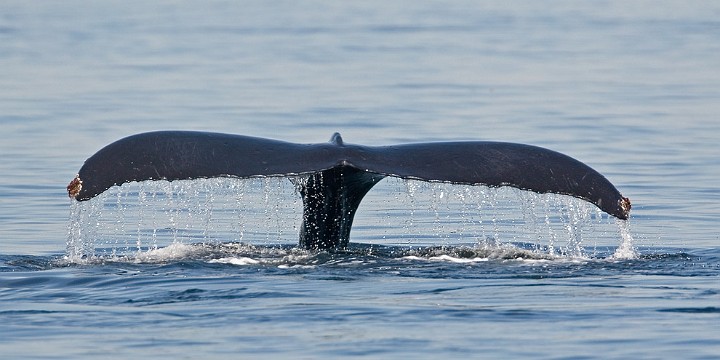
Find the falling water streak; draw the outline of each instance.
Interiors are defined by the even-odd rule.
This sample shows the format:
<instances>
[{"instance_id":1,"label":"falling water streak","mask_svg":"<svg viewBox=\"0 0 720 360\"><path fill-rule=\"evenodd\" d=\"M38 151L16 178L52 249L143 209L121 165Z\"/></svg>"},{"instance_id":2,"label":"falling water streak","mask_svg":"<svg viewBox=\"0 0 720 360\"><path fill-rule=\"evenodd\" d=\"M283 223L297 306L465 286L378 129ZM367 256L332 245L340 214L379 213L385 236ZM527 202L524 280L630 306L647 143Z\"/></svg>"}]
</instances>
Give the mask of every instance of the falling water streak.
<instances>
[{"instance_id":1,"label":"falling water streak","mask_svg":"<svg viewBox=\"0 0 720 360\"><path fill-rule=\"evenodd\" d=\"M165 211L168 215L169 229L171 233L172 237L172 242L177 243L178 236L176 222L177 211L177 207L174 200L172 182L161 182L163 193L167 206Z\"/></svg>"},{"instance_id":2,"label":"falling water streak","mask_svg":"<svg viewBox=\"0 0 720 360\"><path fill-rule=\"evenodd\" d=\"M562 209L564 224L567 233L568 239L566 246L562 249L565 256L574 257L580 257L584 256L581 246L582 241L581 234L578 223L578 211L574 205L574 202L568 199L562 198L561 200L563 205Z\"/></svg>"},{"instance_id":3,"label":"falling water streak","mask_svg":"<svg viewBox=\"0 0 720 360\"><path fill-rule=\"evenodd\" d=\"M244 237L245 229L245 221L243 201L246 189L245 188L245 181L236 181L232 184L235 186L231 189L235 190L235 205L232 210L239 225L238 234L237 241L243 241Z\"/></svg>"},{"instance_id":4,"label":"falling water streak","mask_svg":"<svg viewBox=\"0 0 720 360\"><path fill-rule=\"evenodd\" d=\"M91 216L93 221L90 232L86 234L89 243L88 248L86 253L88 257L95 257L97 254L95 248L101 233L102 224L99 219L103 216L105 208L104 203L105 199L110 199L111 193L108 193L106 196L91 204L87 202L82 203L83 207L86 211L87 216Z\"/></svg>"},{"instance_id":5,"label":"falling water streak","mask_svg":"<svg viewBox=\"0 0 720 360\"><path fill-rule=\"evenodd\" d=\"M278 242L283 240L283 231L286 225L286 220L283 216L283 209L282 205L286 202L275 199L273 207L274 211L274 215L276 226L276 239ZM286 193L286 179L278 177L271 178L276 183L275 188L275 194L281 195ZM269 187L267 183L266 186Z\"/></svg>"},{"instance_id":6,"label":"falling water streak","mask_svg":"<svg viewBox=\"0 0 720 360\"><path fill-rule=\"evenodd\" d=\"M149 211L150 215L150 219L144 222L144 231L145 235L148 240L148 250L157 249L158 247L158 215L162 207L158 198L158 190L152 188L147 190L149 196L145 196L148 203L146 207Z\"/></svg>"},{"instance_id":7,"label":"falling water streak","mask_svg":"<svg viewBox=\"0 0 720 360\"><path fill-rule=\"evenodd\" d=\"M535 251L540 251L539 246L543 243L542 234L537 227L537 216L536 203L537 195L524 191L515 191L516 196L520 199L524 228L524 233L530 234L534 234Z\"/></svg>"},{"instance_id":8,"label":"falling water streak","mask_svg":"<svg viewBox=\"0 0 720 360\"><path fill-rule=\"evenodd\" d=\"M213 188L219 187L213 183L208 184L208 181L205 181L203 187L202 187L204 199L204 206L200 209L202 209L204 224L202 234L203 241L206 242L209 240L209 233L208 235L213 214L215 196L214 198L215 191L214 193Z\"/></svg>"},{"instance_id":9,"label":"falling water streak","mask_svg":"<svg viewBox=\"0 0 720 360\"><path fill-rule=\"evenodd\" d=\"M550 218L550 200L548 196L542 198L542 200L544 211L544 217L545 223L549 237L548 242L548 252L552 257L557 255L556 247L557 241L557 233L553 230Z\"/></svg>"},{"instance_id":10,"label":"falling water streak","mask_svg":"<svg viewBox=\"0 0 720 360\"><path fill-rule=\"evenodd\" d=\"M75 200L71 200L71 205L69 230L68 239L66 243L66 258L72 262L82 262L84 258L93 257L95 254L95 243L100 225L98 218L101 214L102 202L99 207L96 203L89 204L88 202L79 202Z\"/></svg>"},{"instance_id":11,"label":"falling water streak","mask_svg":"<svg viewBox=\"0 0 720 360\"><path fill-rule=\"evenodd\" d=\"M617 249L611 257L612 259L625 260L633 259L637 258L638 254L634 244L634 240L630 232L630 226L629 221L616 219L615 221L618 227L619 232L621 237L621 242Z\"/></svg>"},{"instance_id":12,"label":"falling water streak","mask_svg":"<svg viewBox=\"0 0 720 360\"><path fill-rule=\"evenodd\" d=\"M402 192L400 191L394 191L392 196L394 200L393 204L405 205L407 208L407 196L403 197L401 196ZM398 234L399 238L407 240L409 233L409 227L407 221L407 217L405 217L406 221L402 222L402 233ZM396 208L388 208L385 212L387 216L396 211ZM384 236L387 235L389 230L387 226L382 226Z\"/></svg>"},{"instance_id":13,"label":"falling water streak","mask_svg":"<svg viewBox=\"0 0 720 360\"><path fill-rule=\"evenodd\" d=\"M413 222L413 229L410 229L416 238L423 238L423 235L418 232L418 228L430 228L430 231L437 231L437 216L436 214L437 208L434 203L433 198L434 184L425 182L417 182L416 180L415 185L414 198L416 218ZM421 212L421 215L417 216L418 212Z\"/></svg>"},{"instance_id":14,"label":"falling water streak","mask_svg":"<svg viewBox=\"0 0 720 360\"><path fill-rule=\"evenodd\" d=\"M484 215L483 210L483 206L485 202L486 193L483 189L479 189L474 193L479 195L474 198L475 208L479 214L478 220L478 224L480 228L481 240L485 246L487 244L487 235L485 227L485 224L483 220Z\"/></svg>"},{"instance_id":15,"label":"falling water streak","mask_svg":"<svg viewBox=\"0 0 720 360\"><path fill-rule=\"evenodd\" d=\"M112 255L115 256L115 250L123 243L126 251L128 247L127 239L125 235L125 225L126 221L125 216L123 196L124 192L117 192L115 198L115 205L114 203L115 211L119 214L115 221L115 226L114 233L119 235L115 237L114 246L112 247L113 251ZM124 240L124 243L120 242Z\"/></svg>"},{"instance_id":16,"label":"falling water streak","mask_svg":"<svg viewBox=\"0 0 720 360\"><path fill-rule=\"evenodd\" d=\"M164 206L160 202L158 199L158 191L153 189L152 196L153 209L152 216L152 245L153 249L157 249L158 233L158 221L157 217L160 212L164 210Z\"/></svg>"},{"instance_id":17,"label":"falling water streak","mask_svg":"<svg viewBox=\"0 0 720 360\"><path fill-rule=\"evenodd\" d=\"M460 203L460 213L462 218L461 227L461 237L467 239L471 242L477 242L482 235L477 231L478 227L478 219L481 219L482 214L476 214L475 210L476 208L476 202L474 194L477 192L477 187L473 187L468 185L460 188L457 195Z\"/></svg>"},{"instance_id":18,"label":"falling water streak","mask_svg":"<svg viewBox=\"0 0 720 360\"><path fill-rule=\"evenodd\" d=\"M292 194L292 196L293 194L291 207L294 209L298 207L299 205L299 200L301 199L301 195L299 190L297 186L295 186L295 182L292 178L288 178L288 179L293 186L292 189L293 189ZM293 233L299 233L299 224L293 221L292 225Z\"/></svg>"},{"instance_id":19,"label":"falling water streak","mask_svg":"<svg viewBox=\"0 0 720 360\"><path fill-rule=\"evenodd\" d=\"M145 183L139 183L138 200L138 218L143 220L145 212L147 205L148 207L147 201L147 197L145 189ZM137 251L141 251L142 247L142 222L137 220L136 235L136 247Z\"/></svg>"},{"instance_id":20,"label":"falling water streak","mask_svg":"<svg viewBox=\"0 0 720 360\"><path fill-rule=\"evenodd\" d=\"M497 217L497 210L496 210L498 202L497 197L497 190L490 187L486 193L487 198L486 203L488 204L491 216L492 216L491 221L493 229L493 234L491 239L488 239L494 244L500 241L500 231L498 226Z\"/></svg>"},{"instance_id":21,"label":"falling water streak","mask_svg":"<svg viewBox=\"0 0 720 360\"><path fill-rule=\"evenodd\" d=\"M432 210L434 216L433 227L433 232L435 236L440 237L444 237L446 244L448 239L448 234L444 230L444 225L440 217L440 206L442 203L445 194L444 192L443 183L432 183L431 201L430 206Z\"/></svg>"},{"instance_id":22,"label":"falling water streak","mask_svg":"<svg viewBox=\"0 0 720 360\"><path fill-rule=\"evenodd\" d=\"M189 190L193 190L197 191L198 187L190 186L185 182L174 182L175 187L177 188L178 196L182 204L181 209L184 210L180 213L185 216L184 222L183 220L184 228L183 234L187 237L192 237L194 232L193 225L195 219L199 218L199 199L192 194ZM204 183L205 179L200 180L200 184Z\"/></svg>"},{"instance_id":23,"label":"falling water streak","mask_svg":"<svg viewBox=\"0 0 720 360\"><path fill-rule=\"evenodd\" d=\"M459 226L457 231L460 238L464 240L468 227L468 218L472 218L468 215L467 208L467 202L465 190L468 188L465 186L460 186L454 188L453 196L459 200L460 204L460 217Z\"/></svg>"},{"instance_id":24,"label":"falling water streak","mask_svg":"<svg viewBox=\"0 0 720 360\"><path fill-rule=\"evenodd\" d=\"M584 231L588 234L597 234L599 226L603 220L602 219L602 211L598 208L594 206L588 206L587 204L583 206L585 206L587 214L587 220L584 226ZM593 245L592 253L593 255L597 254L598 250L597 246L598 242L593 240L592 247ZM600 237L605 236L601 232ZM589 238L588 236L584 238Z\"/></svg>"},{"instance_id":25,"label":"falling water streak","mask_svg":"<svg viewBox=\"0 0 720 360\"><path fill-rule=\"evenodd\" d=\"M265 222L265 224L269 224L272 220L268 207L270 202L270 193L269 178L263 178L263 202L264 204L263 211ZM266 243L270 243L270 233L266 230L265 237Z\"/></svg>"},{"instance_id":26,"label":"falling water streak","mask_svg":"<svg viewBox=\"0 0 720 360\"><path fill-rule=\"evenodd\" d=\"M418 182L413 180L406 179L402 179L405 189L404 193L406 194L405 199L408 201L404 202L409 208L409 215L405 222L405 234L408 235L410 234L415 223L415 216L417 204L416 199L416 195L418 191ZM407 238L406 242L410 242L410 238Z\"/></svg>"},{"instance_id":27,"label":"falling water streak","mask_svg":"<svg viewBox=\"0 0 720 360\"><path fill-rule=\"evenodd\" d=\"M86 250L81 247L85 244L82 239L83 236L82 231L82 225L86 222L81 211L81 203L75 200L70 200L70 210L66 248L66 257L71 261L76 261L82 257Z\"/></svg>"}]
</instances>

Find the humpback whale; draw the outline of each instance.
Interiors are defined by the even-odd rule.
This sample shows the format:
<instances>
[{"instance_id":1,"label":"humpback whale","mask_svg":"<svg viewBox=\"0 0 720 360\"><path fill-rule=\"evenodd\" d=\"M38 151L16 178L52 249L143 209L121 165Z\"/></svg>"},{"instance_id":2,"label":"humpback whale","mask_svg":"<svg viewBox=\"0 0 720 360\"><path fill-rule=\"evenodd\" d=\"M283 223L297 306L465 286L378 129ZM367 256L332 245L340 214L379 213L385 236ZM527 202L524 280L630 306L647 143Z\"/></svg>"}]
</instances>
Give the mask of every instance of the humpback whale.
<instances>
[{"instance_id":1,"label":"humpback whale","mask_svg":"<svg viewBox=\"0 0 720 360\"><path fill-rule=\"evenodd\" d=\"M178 180L219 177L249 178L253 177L292 176L302 198L304 212L298 244L305 249L333 250L347 248L354 215L365 194L385 176L436 182L496 187L508 186L540 193L555 193L573 196L589 202L616 218L627 220L631 206L629 199L625 197L602 175L587 165L569 156L541 147L514 143L482 141L434 142L381 146L364 146L345 143L338 132L333 135L328 143L302 144L231 134L190 131L158 131L133 135L109 144L87 159L67 188L69 196L78 201L89 200L110 188L127 182L153 180Z\"/></svg>"}]
</instances>

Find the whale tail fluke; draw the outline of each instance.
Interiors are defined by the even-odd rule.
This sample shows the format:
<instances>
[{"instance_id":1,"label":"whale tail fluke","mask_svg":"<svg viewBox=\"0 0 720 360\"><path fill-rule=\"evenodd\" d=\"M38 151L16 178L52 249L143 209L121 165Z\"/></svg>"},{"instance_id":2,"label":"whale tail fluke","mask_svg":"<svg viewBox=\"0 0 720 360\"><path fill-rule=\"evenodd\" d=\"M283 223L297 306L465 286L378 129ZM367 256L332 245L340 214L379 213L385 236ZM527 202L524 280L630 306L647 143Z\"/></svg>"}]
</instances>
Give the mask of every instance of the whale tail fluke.
<instances>
[{"instance_id":1,"label":"whale tail fluke","mask_svg":"<svg viewBox=\"0 0 720 360\"><path fill-rule=\"evenodd\" d=\"M292 176L303 200L304 214L300 234L300 246L309 249L340 249L347 246L354 215L363 197L379 181L387 176L420 180L495 187L509 186L540 193L555 193L569 195L591 202L604 211L620 219L628 219L631 203L601 174L579 161L560 153L529 145L482 141L425 143L375 147L345 144L340 134L335 133L327 144L298 144L245 136L215 133L183 131L161 131L133 135L108 145L86 160L78 174L67 187L69 196L79 201L89 200L113 186L134 181L157 180L175 180L220 177L243 178L277 176Z\"/></svg>"}]
</instances>

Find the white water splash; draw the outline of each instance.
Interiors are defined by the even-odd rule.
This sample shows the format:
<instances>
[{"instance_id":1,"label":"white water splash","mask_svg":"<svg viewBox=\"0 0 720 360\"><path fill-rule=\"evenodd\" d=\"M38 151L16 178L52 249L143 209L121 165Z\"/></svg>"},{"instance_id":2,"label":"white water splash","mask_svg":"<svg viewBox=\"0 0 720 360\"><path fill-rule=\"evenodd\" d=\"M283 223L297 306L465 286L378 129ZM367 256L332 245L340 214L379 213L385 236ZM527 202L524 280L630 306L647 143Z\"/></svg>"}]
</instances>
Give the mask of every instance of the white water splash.
<instances>
[{"instance_id":1,"label":"white water splash","mask_svg":"<svg viewBox=\"0 0 720 360\"><path fill-rule=\"evenodd\" d=\"M457 263L466 263L485 262L490 260L489 258L483 257L467 258L463 258L453 257L449 255L441 255L437 256L428 258L428 260L435 261L447 261Z\"/></svg>"},{"instance_id":2,"label":"white water splash","mask_svg":"<svg viewBox=\"0 0 720 360\"><path fill-rule=\"evenodd\" d=\"M192 258L199 255L204 250L197 246L190 245L179 243L172 243L166 247L136 252L133 260L137 263L149 263L164 262Z\"/></svg>"},{"instance_id":3,"label":"white water splash","mask_svg":"<svg viewBox=\"0 0 720 360\"><path fill-rule=\"evenodd\" d=\"M209 263L213 263L228 264L241 266L248 265L252 265L259 264L260 261L252 258L246 257L225 257L223 258L210 260Z\"/></svg>"}]
</instances>

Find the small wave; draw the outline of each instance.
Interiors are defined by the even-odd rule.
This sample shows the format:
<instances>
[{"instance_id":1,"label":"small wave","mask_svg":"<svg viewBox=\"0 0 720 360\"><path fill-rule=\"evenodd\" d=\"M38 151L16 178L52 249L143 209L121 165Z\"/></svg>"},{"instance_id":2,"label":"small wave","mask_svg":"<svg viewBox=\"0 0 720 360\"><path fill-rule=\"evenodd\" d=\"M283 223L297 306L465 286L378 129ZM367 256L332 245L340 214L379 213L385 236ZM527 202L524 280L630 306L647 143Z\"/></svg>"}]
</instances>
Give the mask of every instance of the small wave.
<instances>
[{"instance_id":1,"label":"small wave","mask_svg":"<svg viewBox=\"0 0 720 360\"><path fill-rule=\"evenodd\" d=\"M659 309L658 312L682 313L701 314L715 314L720 313L720 307L709 306L707 307L695 307L675 308Z\"/></svg>"},{"instance_id":2,"label":"small wave","mask_svg":"<svg viewBox=\"0 0 720 360\"><path fill-rule=\"evenodd\" d=\"M408 260L416 260L421 259L435 261L446 261L458 263L462 263L483 262L493 260L510 260L547 261L567 258L562 256L549 254L538 250L525 249L512 244L499 244L487 245L483 244L478 246L438 247L433 247L409 250L402 258Z\"/></svg>"},{"instance_id":3,"label":"small wave","mask_svg":"<svg viewBox=\"0 0 720 360\"><path fill-rule=\"evenodd\" d=\"M0 272L31 271L49 270L57 266L59 256L45 256L23 255L0 255Z\"/></svg>"}]
</instances>

